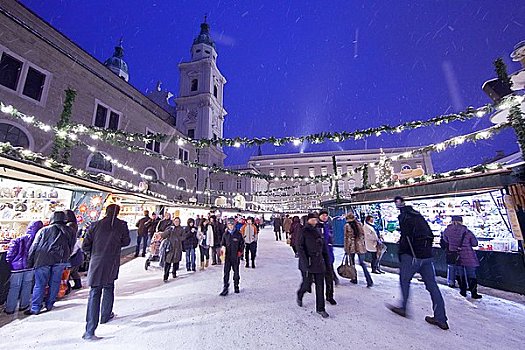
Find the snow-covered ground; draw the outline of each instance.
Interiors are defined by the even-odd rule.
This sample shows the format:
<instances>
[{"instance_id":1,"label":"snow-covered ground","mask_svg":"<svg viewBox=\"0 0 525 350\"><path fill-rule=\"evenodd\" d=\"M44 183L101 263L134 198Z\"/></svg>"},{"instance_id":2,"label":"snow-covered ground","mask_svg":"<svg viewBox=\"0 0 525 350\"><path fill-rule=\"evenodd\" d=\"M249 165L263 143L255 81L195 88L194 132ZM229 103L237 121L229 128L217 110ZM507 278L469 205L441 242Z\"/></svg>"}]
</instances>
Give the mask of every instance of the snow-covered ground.
<instances>
[{"instance_id":1,"label":"snow-covered ground","mask_svg":"<svg viewBox=\"0 0 525 350\"><path fill-rule=\"evenodd\" d=\"M104 339L89 343L81 339L84 330L87 289L83 289L58 302L54 311L35 316L0 316L0 344L2 349L214 349L346 349L358 347L362 349L517 349L522 348L525 337L525 298L512 294L513 301L485 295L480 302L462 298L456 289L440 286L445 298L451 330L445 331L424 322L424 316L431 314L430 298L422 283L415 281L412 285L411 318L404 319L385 309L385 303L394 303L399 294L397 274L373 275L375 286L368 290L358 266L359 284L354 286L345 279L335 290L336 306L327 305L328 319L322 319L315 311L315 303L313 294L306 294L302 309L294 302L301 277L291 250L284 242L276 242L270 229L264 229L260 239L256 269L246 269L241 261L241 294L230 293L227 297L218 296L222 286L222 268L214 265L203 272L188 273L183 269L180 277L163 284L160 270L144 270L144 258L133 259L122 266L116 290L115 311L117 317L107 324L100 325L96 334Z\"/></svg>"}]
</instances>

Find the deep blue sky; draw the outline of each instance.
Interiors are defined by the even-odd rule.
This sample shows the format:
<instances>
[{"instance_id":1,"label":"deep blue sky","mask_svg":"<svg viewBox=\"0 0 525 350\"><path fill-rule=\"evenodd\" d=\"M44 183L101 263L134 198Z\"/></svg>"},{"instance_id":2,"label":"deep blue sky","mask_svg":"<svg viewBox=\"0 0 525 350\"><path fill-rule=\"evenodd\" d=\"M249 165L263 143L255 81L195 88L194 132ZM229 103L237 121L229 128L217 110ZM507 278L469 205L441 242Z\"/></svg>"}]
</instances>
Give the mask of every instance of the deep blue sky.
<instances>
[{"instance_id":1,"label":"deep blue sky","mask_svg":"<svg viewBox=\"0 0 525 350\"><path fill-rule=\"evenodd\" d=\"M102 62L111 55L117 39L124 36L125 58L130 67L130 83L142 91L154 88L158 80L173 93L178 94L178 63L189 59L192 40L199 33L199 25L206 12L218 50L218 65L228 81L225 90L225 107L229 113L225 123L225 136L278 136L301 135L324 131L354 130L387 123L394 124L462 110L469 105L476 107L490 102L481 89L482 82L494 77L492 62L496 57L503 57L512 73L521 67L508 59L515 43L525 39L525 0L375 1L368 0L354 1L345 0L329 1L295 0L272 1L182 0L173 1L115 0L66 1L62 0L22 0L26 5ZM477 164L501 149L509 153L518 150L513 132L507 131L494 139L433 155L435 170L440 171ZM479 122L455 123L450 125L368 139L367 148L423 145L492 125L486 118ZM303 151L365 148L365 141L340 144L304 145ZM227 164L242 164L258 150L251 149L227 149ZM262 148L265 154L297 151L297 147L276 147L269 145Z\"/></svg>"}]
</instances>

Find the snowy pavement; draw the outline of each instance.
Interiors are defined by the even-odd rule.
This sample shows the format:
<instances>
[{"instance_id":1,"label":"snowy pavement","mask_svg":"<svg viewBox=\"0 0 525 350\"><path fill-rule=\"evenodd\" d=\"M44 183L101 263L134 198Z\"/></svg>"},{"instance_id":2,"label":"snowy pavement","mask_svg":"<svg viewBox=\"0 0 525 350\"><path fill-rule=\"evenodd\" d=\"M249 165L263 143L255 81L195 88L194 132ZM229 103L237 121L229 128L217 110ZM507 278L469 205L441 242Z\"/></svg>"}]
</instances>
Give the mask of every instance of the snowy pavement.
<instances>
[{"instance_id":1,"label":"snowy pavement","mask_svg":"<svg viewBox=\"0 0 525 350\"><path fill-rule=\"evenodd\" d=\"M203 272L187 273L184 268L179 277L163 284L160 270L144 270L144 258L133 259L123 265L117 285L114 311L118 316L108 324L100 325L96 333L102 340L91 342L82 341L88 289L83 289L58 302L53 311L35 316L0 316L0 344L2 349L191 349L318 349L345 349L357 347L375 349L520 349L525 339L525 297L512 295L513 301L485 295L480 302L462 298L456 290L441 286L444 296L451 329L446 332L425 322L423 316L431 314L430 298L422 283L413 282L411 292L411 318L404 319L385 309L385 303L394 303L399 293L397 274L373 275L375 286L368 290L358 266L359 284L354 286L345 279L335 290L336 306L327 305L328 319L322 319L315 311L314 296L306 293L302 309L295 304L296 292L300 282L300 275L291 250L284 242L276 242L270 228L261 232L256 269L247 269L241 261L241 294L234 294L232 289L227 297L219 297L222 286L222 266L213 266Z\"/></svg>"}]
</instances>

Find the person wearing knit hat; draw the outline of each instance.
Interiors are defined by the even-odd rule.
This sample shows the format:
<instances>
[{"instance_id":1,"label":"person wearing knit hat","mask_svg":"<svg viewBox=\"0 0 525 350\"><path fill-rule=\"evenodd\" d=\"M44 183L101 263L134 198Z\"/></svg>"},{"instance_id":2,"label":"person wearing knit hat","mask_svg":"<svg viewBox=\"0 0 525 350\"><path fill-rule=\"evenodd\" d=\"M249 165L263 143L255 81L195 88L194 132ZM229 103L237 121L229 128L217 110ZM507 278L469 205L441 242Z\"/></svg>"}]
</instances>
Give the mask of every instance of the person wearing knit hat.
<instances>
[{"instance_id":1,"label":"person wearing knit hat","mask_svg":"<svg viewBox=\"0 0 525 350\"><path fill-rule=\"evenodd\" d=\"M229 218L227 221L227 227L222 237L221 246L223 247L224 263L223 289L220 295L225 297L229 291L230 270L233 270L234 292L239 293L240 272L239 271L240 258L243 253L245 242L242 235L235 227L235 219Z\"/></svg>"},{"instance_id":2,"label":"person wearing knit hat","mask_svg":"<svg viewBox=\"0 0 525 350\"><path fill-rule=\"evenodd\" d=\"M330 317L325 309L324 290L324 286L325 274L330 263L328 252L324 239L321 233L317 228L317 214L313 213L309 213L307 219L308 219L299 236L296 246L299 257L299 268L303 277L301 285L297 293L297 302L298 306L302 307L304 294L311 288L312 281L315 282L316 296L316 311L324 318Z\"/></svg>"},{"instance_id":3,"label":"person wearing knit hat","mask_svg":"<svg viewBox=\"0 0 525 350\"><path fill-rule=\"evenodd\" d=\"M337 303L334 298L334 283L338 284L338 280L334 270L333 265L335 259L333 249L333 230L331 220L330 222L328 212L326 209L322 209L319 213L319 222L317 226L321 233L323 237L328 251L329 259L329 264L327 264L327 269L325 274L326 292L326 300L332 305L336 305Z\"/></svg>"}]
</instances>

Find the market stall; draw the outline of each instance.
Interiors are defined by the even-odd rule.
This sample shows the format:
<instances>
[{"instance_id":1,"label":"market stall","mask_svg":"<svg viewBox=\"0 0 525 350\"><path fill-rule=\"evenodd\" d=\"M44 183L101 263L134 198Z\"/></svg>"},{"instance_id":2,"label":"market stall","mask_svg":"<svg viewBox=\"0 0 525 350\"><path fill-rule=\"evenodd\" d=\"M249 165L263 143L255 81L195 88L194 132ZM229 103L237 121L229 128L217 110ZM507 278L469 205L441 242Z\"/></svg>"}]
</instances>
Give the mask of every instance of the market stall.
<instances>
[{"instance_id":1,"label":"market stall","mask_svg":"<svg viewBox=\"0 0 525 350\"><path fill-rule=\"evenodd\" d=\"M480 283L484 285L525 294L525 266L523 258L523 241L522 228L519 223L519 217L523 215L523 206L516 205L525 199L523 187L509 169L481 174L460 176L448 179L443 179L421 184L353 193L351 200L338 202L334 201L323 203L330 211L335 220L336 245L343 245L343 217L350 210L363 220L366 215L373 215L388 248L382 262L386 266L399 267L398 256L399 224L397 219L399 212L392 201L395 196L401 196L426 218L434 234L434 256L437 275L446 276L447 267L444 252L438 245L442 233L451 220L452 215L462 215L465 224L478 237L479 245L477 252L481 265L478 271Z\"/></svg>"}]
</instances>

